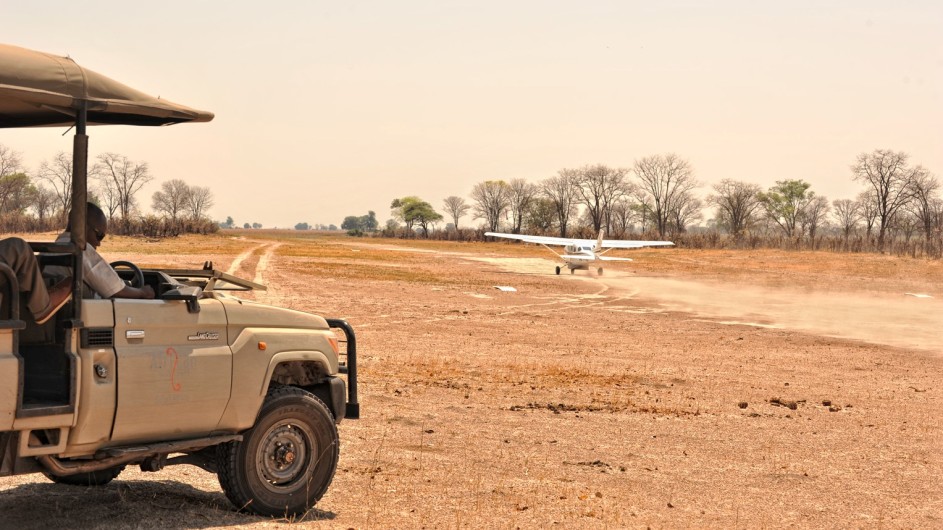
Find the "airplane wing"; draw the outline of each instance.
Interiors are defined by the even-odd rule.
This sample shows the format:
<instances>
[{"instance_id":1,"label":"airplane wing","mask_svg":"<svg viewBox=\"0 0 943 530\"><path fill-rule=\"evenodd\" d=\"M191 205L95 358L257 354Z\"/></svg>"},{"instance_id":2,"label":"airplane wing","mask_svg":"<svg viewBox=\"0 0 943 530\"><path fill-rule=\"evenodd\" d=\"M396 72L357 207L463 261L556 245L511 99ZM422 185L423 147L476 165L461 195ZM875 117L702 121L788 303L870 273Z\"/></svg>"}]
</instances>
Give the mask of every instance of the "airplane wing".
<instances>
[{"instance_id":1,"label":"airplane wing","mask_svg":"<svg viewBox=\"0 0 943 530\"><path fill-rule=\"evenodd\" d=\"M563 246L573 244L573 245L591 247L597 244L597 240L585 239L579 239L529 235L486 232L485 236L513 239L531 243ZM673 242L667 241L618 240L602 240L602 248L622 248L626 249L663 246L673 246Z\"/></svg>"},{"instance_id":2,"label":"airplane wing","mask_svg":"<svg viewBox=\"0 0 943 530\"><path fill-rule=\"evenodd\" d=\"M602 240L602 248L626 248L630 249L635 248L666 246L673 246L675 243L668 241L654 241L632 240Z\"/></svg>"},{"instance_id":3,"label":"airplane wing","mask_svg":"<svg viewBox=\"0 0 943 530\"><path fill-rule=\"evenodd\" d=\"M578 244L585 243L590 244L595 243L591 240L585 240L544 236L513 234L490 232L485 232L485 236L504 238L518 240L526 242L547 245L554 245L563 246L571 244Z\"/></svg>"},{"instance_id":4,"label":"airplane wing","mask_svg":"<svg viewBox=\"0 0 943 530\"><path fill-rule=\"evenodd\" d=\"M597 259L604 261L634 261L630 258L616 257L612 257L599 255L598 254Z\"/></svg>"}]
</instances>

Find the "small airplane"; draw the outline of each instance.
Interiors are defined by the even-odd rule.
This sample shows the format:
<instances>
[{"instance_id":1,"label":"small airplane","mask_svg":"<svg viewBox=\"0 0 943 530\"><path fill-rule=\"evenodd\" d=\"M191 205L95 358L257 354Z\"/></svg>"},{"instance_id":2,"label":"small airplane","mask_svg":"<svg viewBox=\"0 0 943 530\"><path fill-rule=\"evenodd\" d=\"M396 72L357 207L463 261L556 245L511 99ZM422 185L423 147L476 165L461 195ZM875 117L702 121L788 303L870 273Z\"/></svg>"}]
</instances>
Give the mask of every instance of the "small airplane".
<instances>
[{"instance_id":1,"label":"small airplane","mask_svg":"<svg viewBox=\"0 0 943 530\"><path fill-rule=\"evenodd\" d=\"M597 240L564 238L556 237L487 232L484 236L512 239L532 243L541 244L564 261L564 265L570 270L572 275L576 269L588 270L592 264L598 264L597 273L602 276L603 272L602 261L633 261L629 258L603 256L610 250L616 248L632 249L646 247L673 246L674 242L666 241L615 240L603 240L604 232L601 230ZM559 253L549 245L564 246L564 254ZM555 270L558 276L561 272L561 266L557 265Z\"/></svg>"}]
</instances>

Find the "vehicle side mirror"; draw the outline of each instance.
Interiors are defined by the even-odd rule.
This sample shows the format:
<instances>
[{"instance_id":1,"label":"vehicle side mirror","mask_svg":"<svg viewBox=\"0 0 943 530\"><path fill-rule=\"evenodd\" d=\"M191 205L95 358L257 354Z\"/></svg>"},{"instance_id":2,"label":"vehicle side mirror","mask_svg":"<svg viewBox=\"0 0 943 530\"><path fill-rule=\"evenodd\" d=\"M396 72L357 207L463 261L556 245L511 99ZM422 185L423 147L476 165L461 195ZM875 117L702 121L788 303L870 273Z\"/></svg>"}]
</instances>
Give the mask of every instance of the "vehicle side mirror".
<instances>
[{"instance_id":1,"label":"vehicle side mirror","mask_svg":"<svg viewBox=\"0 0 943 530\"><path fill-rule=\"evenodd\" d=\"M185 300L187 307L189 313L196 313L200 312L200 307L198 301L202 294L202 289L198 286L183 285L164 292L159 298L163 300Z\"/></svg>"}]
</instances>

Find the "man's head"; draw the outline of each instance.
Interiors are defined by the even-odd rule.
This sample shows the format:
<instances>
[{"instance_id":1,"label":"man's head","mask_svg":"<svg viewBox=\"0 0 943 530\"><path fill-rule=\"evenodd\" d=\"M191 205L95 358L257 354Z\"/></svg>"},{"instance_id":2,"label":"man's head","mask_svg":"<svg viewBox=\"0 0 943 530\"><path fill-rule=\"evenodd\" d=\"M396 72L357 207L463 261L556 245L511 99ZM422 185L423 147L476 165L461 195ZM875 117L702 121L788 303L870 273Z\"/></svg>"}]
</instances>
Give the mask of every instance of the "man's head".
<instances>
[{"instance_id":1,"label":"man's head","mask_svg":"<svg viewBox=\"0 0 943 530\"><path fill-rule=\"evenodd\" d=\"M92 203L87 203L86 230L86 241L97 249L101 244L107 233L107 219L103 211L96 205Z\"/></svg>"}]
</instances>

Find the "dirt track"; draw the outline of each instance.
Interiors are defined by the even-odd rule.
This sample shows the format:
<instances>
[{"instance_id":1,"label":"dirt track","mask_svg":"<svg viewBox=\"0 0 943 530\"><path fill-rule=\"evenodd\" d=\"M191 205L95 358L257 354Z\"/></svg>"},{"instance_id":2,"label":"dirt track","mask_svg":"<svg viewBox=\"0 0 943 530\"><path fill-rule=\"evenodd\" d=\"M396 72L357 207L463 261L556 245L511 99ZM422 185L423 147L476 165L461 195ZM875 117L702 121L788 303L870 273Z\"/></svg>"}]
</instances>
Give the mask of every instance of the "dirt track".
<instances>
[{"instance_id":1,"label":"dirt track","mask_svg":"<svg viewBox=\"0 0 943 530\"><path fill-rule=\"evenodd\" d=\"M557 277L541 253L504 245L410 245L423 252L397 252L402 243L282 239L272 242L247 240L211 251L219 269L234 264L241 277L262 279L283 305L348 318L357 330L361 349L363 419L341 423L341 466L329 492L303 523L305 527L717 527L938 527L943 525L941 406L942 361L940 268L929 262L921 273L886 279L861 271L862 281L817 265L808 272L775 274L765 268L720 275L726 258L705 252L641 253L634 264L608 269L601 279L585 272ZM0 524L37 528L58 526L155 528L272 527L281 523L233 513L212 475L184 465L151 475L130 469L108 487L90 490L53 485L40 476L0 478ZM131 244L111 252L112 259L136 258ZM165 260L159 248L138 260L153 264ZM697 260L696 272L668 261ZM776 260L779 256L760 253L751 260ZM516 287L517 292L500 292L495 285Z\"/></svg>"}]
</instances>

